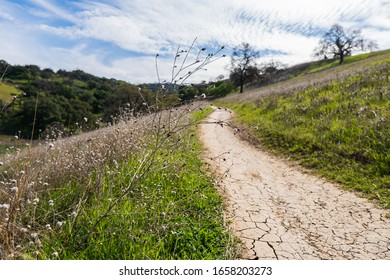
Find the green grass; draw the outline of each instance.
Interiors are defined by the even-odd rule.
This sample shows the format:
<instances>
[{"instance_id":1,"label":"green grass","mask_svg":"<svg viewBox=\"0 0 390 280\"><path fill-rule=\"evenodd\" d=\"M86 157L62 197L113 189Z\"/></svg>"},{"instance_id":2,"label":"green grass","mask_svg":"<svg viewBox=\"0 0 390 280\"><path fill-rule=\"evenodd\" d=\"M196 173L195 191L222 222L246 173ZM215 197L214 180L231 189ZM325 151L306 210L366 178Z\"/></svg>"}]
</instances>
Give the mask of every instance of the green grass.
<instances>
[{"instance_id":1,"label":"green grass","mask_svg":"<svg viewBox=\"0 0 390 280\"><path fill-rule=\"evenodd\" d=\"M331 59L327 61L322 61L316 62L303 73L301 74L313 73L325 70L339 66L340 66L339 61L338 59ZM379 56L388 53L388 51L377 51L379 52L366 53L353 56L349 56L344 59L343 65L355 62L364 60L368 58L371 58Z\"/></svg>"},{"instance_id":2,"label":"green grass","mask_svg":"<svg viewBox=\"0 0 390 280\"><path fill-rule=\"evenodd\" d=\"M178 135L172 135L168 143L155 150L153 138L148 140L149 147L144 149L144 154L136 154L104 169L103 173L92 172L89 182L83 185L78 182L73 182L41 192L38 205L29 204L25 224L29 224L31 230L37 232L40 242L27 236L19 245L24 249L21 258L56 259L169 259L225 259L234 258L235 244L224 223L222 211L222 200L209 176L203 172L203 164L198 156L202 147L195 134L195 126ZM209 113L210 109L194 111L195 123ZM148 154L155 154L152 160L148 159Z\"/></svg>"},{"instance_id":3,"label":"green grass","mask_svg":"<svg viewBox=\"0 0 390 280\"><path fill-rule=\"evenodd\" d=\"M16 95L21 93L20 90L19 90L13 86L5 83L4 82L0 82L0 100L2 100L5 102L9 102L11 101L13 97L11 96Z\"/></svg>"},{"instance_id":4,"label":"green grass","mask_svg":"<svg viewBox=\"0 0 390 280\"><path fill-rule=\"evenodd\" d=\"M163 172L149 174L122 202L117 205L116 210L100 223L89 237L83 240L84 236L90 232L90 227L108 208L114 199L121 194L121 188L129 183L131 176L124 176L137 169L137 162L128 161L121 164L120 172L114 175L105 174L106 179L101 193L92 195L75 220L55 214L46 222L51 223L50 219L66 221L65 225L61 232L49 236L44 242L44 258L51 258L51 254L55 251L60 252L60 258L66 259L225 259L226 246L230 241L221 219L221 200L210 181L205 175L199 174L202 165L196 158L196 154L190 154L186 151L179 151L169 156L170 162L166 162L167 158L161 157L158 163ZM60 212L66 210L67 200L73 200L79 198L78 190L80 186L72 184L66 187L67 193L53 193L51 197L55 204L63 204L65 208L55 210ZM167 164L172 164L172 160L176 164L167 171ZM112 172L116 170L107 170Z\"/></svg>"},{"instance_id":5,"label":"green grass","mask_svg":"<svg viewBox=\"0 0 390 280\"><path fill-rule=\"evenodd\" d=\"M390 96L389 88L390 76L390 63L381 58L380 62L374 63L363 72L338 79L316 86L303 87L292 92L275 94L264 96L258 95L257 99L252 98L250 103L245 101L245 96L235 99L236 103L221 100L220 104L234 109L240 122L244 124L261 142L265 146L273 150L277 153L287 155L299 161L303 166L313 169L330 179L341 183L347 188L357 191L364 196L375 201L384 208L390 208ZM328 72L323 72L325 77Z\"/></svg>"}]
</instances>

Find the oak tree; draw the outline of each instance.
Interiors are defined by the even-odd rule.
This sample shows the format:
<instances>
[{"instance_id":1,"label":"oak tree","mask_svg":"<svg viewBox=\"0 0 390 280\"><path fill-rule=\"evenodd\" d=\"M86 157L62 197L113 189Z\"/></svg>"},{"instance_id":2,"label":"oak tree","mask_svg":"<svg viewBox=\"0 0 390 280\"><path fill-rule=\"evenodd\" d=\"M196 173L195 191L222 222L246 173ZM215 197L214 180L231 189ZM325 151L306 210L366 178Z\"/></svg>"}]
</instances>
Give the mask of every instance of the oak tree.
<instances>
[{"instance_id":1,"label":"oak tree","mask_svg":"<svg viewBox=\"0 0 390 280\"><path fill-rule=\"evenodd\" d=\"M231 58L231 63L230 78L233 82L235 86L240 86L240 93L244 92L243 91L244 84L253 80L258 76L258 68L256 63L256 59L260 56L260 52L255 50L247 43L242 43L242 45L234 48Z\"/></svg>"},{"instance_id":2,"label":"oak tree","mask_svg":"<svg viewBox=\"0 0 390 280\"><path fill-rule=\"evenodd\" d=\"M345 30L341 25L335 24L331 28L321 39L318 46L315 50L314 55L318 57L325 57L332 56L335 58L339 59L340 64L342 64L346 56L350 56L353 52L358 51L371 51L377 48L376 42L365 39L362 35L360 30Z\"/></svg>"}]
</instances>

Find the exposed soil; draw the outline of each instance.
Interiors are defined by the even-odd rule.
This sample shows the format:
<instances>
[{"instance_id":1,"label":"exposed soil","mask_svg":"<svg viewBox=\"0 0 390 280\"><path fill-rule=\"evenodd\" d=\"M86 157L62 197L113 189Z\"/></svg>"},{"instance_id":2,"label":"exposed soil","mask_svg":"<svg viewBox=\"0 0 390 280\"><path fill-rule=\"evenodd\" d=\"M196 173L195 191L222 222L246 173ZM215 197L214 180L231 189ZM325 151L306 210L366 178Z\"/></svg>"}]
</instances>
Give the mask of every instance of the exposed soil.
<instances>
[{"instance_id":1,"label":"exposed soil","mask_svg":"<svg viewBox=\"0 0 390 280\"><path fill-rule=\"evenodd\" d=\"M390 220L386 216L387 212L368 201L331 183L312 175L307 172L265 152L240 139L239 132L229 124L233 114L228 110L221 108L215 110L199 128L201 140L205 148L205 158L220 179L219 185L226 195L228 216L232 221L233 232L243 241L243 259L363 259L390 259Z\"/></svg>"}]
</instances>

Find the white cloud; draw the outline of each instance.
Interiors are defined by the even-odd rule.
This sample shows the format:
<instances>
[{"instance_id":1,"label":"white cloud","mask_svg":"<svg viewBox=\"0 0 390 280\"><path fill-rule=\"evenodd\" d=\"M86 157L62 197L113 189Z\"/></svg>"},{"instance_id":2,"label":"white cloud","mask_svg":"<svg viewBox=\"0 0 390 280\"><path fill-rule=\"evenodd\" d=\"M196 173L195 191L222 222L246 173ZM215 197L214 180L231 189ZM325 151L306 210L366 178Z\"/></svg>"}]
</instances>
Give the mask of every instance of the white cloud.
<instances>
[{"instance_id":1,"label":"white cloud","mask_svg":"<svg viewBox=\"0 0 390 280\"><path fill-rule=\"evenodd\" d=\"M322 0L318 1L298 0L293 1L281 0L213 0L182 1L176 0L137 0L95 1L83 0L67 2L61 5L49 0L30 0L35 6L23 10L31 21L27 24L20 15L20 7L17 15L12 13L15 9L3 4L0 14L0 28L6 28L1 18L13 19L14 25L6 25L7 29L0 32L10 45L0 50L0 57L6 58L11 57L19 63L24 59L26 63L39 62L45 66L60 67L59 62L70 68L78 68L99 75L118 78L136 82L156 80L154 61L154 55L158 53L173 56L178 44L189 45L195 37L199 37L195 47L224 45L232 47L247 42L258 49L267 49L286 53L281 55L273 55L268 58L280 59L289 64L304 62L311 59L312 52L323 32L336 22L348 28L361 29L367 38L377 40L381 48L390 48L390 1L378 0ZM145 55L141 56L116 57L109 63L105 62L106 53L94 45L95 40L113 44L122 49ZM206 71L196 73L200 78L205 80L225 72L222 61L218 61ZM69 48L59 47L48 40L43 39L42 34L49 34L68 41ZM171 60L161 58L161 64L168 68L173 64ZM55 19L66 20L67 24L57 25ZM22 38L30 43L23 45ZM46 49L44 54L40 53L41 49Z\"/></svg>"},{"instance_id":2,"label":"white cloud","mask_svg":"<svg viewBox=\"0 0 390 280\"><path fill-rule=\"evenodd\" d=\"M70 12L52 3L51 1L47 0L29 0L33 3L39 7L43 8L47 13L46 14L47 17L54 17L68 20L72 22L76 22L78 21L76 17ZM35 12L36 12L42 16L43 15L42 10L35 10Z\"/></svg>"},{"instance_id":3,"label":"white cloud","mask_svg":"<svg viewBox=\"0 0 390 280\"><path fill-rule=\"evenodd\" d=\"M14 21L14 17L10 14L6 12L0 10L0 18L1 18L12 21L13 19Z\"/></svg>"}]
</instances>

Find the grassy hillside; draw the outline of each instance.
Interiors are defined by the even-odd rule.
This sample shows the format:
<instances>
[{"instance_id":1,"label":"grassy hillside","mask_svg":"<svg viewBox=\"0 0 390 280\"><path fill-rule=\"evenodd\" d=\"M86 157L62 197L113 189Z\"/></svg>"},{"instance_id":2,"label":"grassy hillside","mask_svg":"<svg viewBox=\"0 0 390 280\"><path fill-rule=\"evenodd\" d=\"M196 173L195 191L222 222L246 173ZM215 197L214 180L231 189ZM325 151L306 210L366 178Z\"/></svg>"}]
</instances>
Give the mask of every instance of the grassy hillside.
<instances>
[{"instance_id":1,"label":"grassy hillside","mask_svg":"<svg viewBox=\"0 0 390 280\"><path fill-rule=\"evenodd\" d=\"M321 68L312 69L315 73L303 75L297 78L241 94L232 95L219 101L220 104L230 107L236 112L238 119L260 143L278 153L284 154L300 161L302 165L308 167L333 180L341 183L351 190L355 190L386 208L390 208L390 51L349 58L350 63L325 70Z\"/></svg>"},{"instance_id":2,"label":"grassy hillside","mask_svg":"<svg viewBox=\"0 0 390 280\"><path fill-rule=\"evenodd\" d=\"M148 113L149 109L156 110L166 107L177 106L184 103L189 102L204 93L209 97L221 97L232 91L233 87L229 82L221 81L193 86L177 86L165 84L163 91L160 84L152 84L134 85L119 80L97 77L79 70L72 71L43 69L35 65L11 65L0 59L0 73L4 74L0 88L0 104L3 110L0 111L0 134L13 135L17 134L24 139L42 139L53 133L69 136L79 132L82 125L83 131L96 129L105 123L112 122L113 118L125 111L131 111L134 115ZM11 94L15 94L22 92L24 93L13 100ZM10 98L14 102L9 103ZM37 106L37 114L34 113ZM4 106L8 101L8 106Z\"/></svg>"},{"instance_id":3,"label":"grassy hillside","mask_svg":"<svg viewBox=\"0 0 390 280\"><path fill-rule=\"evenodd\" d=\"M203 172L202 164L198 157L200 145L195 135L194 123L209 112L192 107L193 115L188 115L189 108L166 111L138 118L125 115L116 125L78 136L49 143L29 150L6 154L3 158L0 167L1 180L0 191L0 256L5 259L227 259L235 258L235 243L226 227L222 212L222 201L211 179Z\"/></svg>"},{"instance_id":4,"label":"grassy hillside","mask_svg":"<svg viewBox=\"0 0 390 280\"><path fill-rule=\"evenodd\" d=\"M13 86L5 83L4 82L0 82L0 100L1 100L5 103L6 103L10 102L13 98L13 95L17 95L21 93L20 90L19 90Z\"/></svg>"},{"instance_id":5,"label":"grassy hillside","mask_svg":"<svg viewBox=\"0 0 390 280\"><path fill-rule=\"evenodd\" d=\"M359 54L361 55L349 56L344 59L343 67L344 66L345 68L345 65L355 62L362 61L366 61L367 63L367 58L373 58L372 62L373 61L377 62L387 58L388 56L388 52L387 50L385 51L380 51L369 53ZM325 60L310 63L308 67L302 71L299 75L303 75L316 72L321 71L340 66L339 61L339 59L331 59L323 61Z\"/></svg>"}]
</instances>

